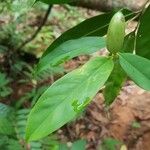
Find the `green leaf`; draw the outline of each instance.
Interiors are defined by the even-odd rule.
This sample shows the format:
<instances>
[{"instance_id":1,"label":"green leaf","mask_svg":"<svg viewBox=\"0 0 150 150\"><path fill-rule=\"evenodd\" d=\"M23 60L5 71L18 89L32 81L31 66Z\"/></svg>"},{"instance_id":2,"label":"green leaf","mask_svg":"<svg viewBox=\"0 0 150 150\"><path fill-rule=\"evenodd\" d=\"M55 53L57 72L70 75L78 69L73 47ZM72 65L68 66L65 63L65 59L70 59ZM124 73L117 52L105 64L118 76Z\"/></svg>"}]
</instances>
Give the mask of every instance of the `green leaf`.
<instances>
[{"instance_id":1,"label":"green leaf","mask_svg":"<svg viewBox=\"0 0 150 150\"><path fill-rule=\"evenodd\" d=\"M8 143L6 145L7 149L6 147L6 150L24 150L20 143L19 144L19 140L9 139Z\"/></svg>"},{"instance_id":2,"label":"green leaf","mask_svg":"<svg viewBox=\"0 0 150 150\"><path fill-rule=\"evenodd\" d=\"M106 86L103 93L104 95L106 105L110 105L115 99L119 93L122 86L126 78L126 74L122 68L121 67L117 59L115 62L114 68L111 74L106 83Z\"/></svg>"},{"instance_id":3,"label":"green leaf","mask_svg":"<svg viewBox=\"0 0 150 150\"><path fill-rule=\"evenodd\" d=\"M119 93L123 84L126 79L126 74L118 62L117 60L115 63L115 64L114 68L107 82L106 81L106 86L103 92L105 100L106 105L110 105L115 99ZM124 42L123 48L121 52L128 52L133 53L134 49L135 41L135 32L132 32L127 35L126 36Z\"/></svg>"},{"instance_id":4,"label":"green leaf","mask_svg":"<svg viewBox=\"0 0 150 150\"><path fill-rule=\"evenodd\" d=\"M86 143L86 141L84 140L77 140L79 141L75 141L72 146L71 150L85 150L86 148L85 149Z\"/></svg>"},{"instance_id":5,"label":"green leaf","mask_svg":"<svg viewBox=\"0 0 150 150\"><path fill-rule=\"evenodd\" d=\"M141 124L139 122L135 121L133 121L131 126L133 127L131 128L141 128Z\"/></svg>"},{"instance_id":6,"label":"green leaf","mask_svg":"<svg viewBox=\"0 0 150 150\"><path fill-rule=\"evenodd\" d=\"M112 12L106 13L95 16L88 19L87 19L76 26L70 29L65 32L59 37L51 44L43 55L42 58L50 52L52 51L61 44L65 42L66 41L83 37L88 36L104 36L107 32L108 27L110 20L114 14L115 13L114 11ZM126 18L126 20L128 20L134 17L135 15L136 14L126 9L123 9L122 11Z\"/></svg>"},{"instance_id":7,"label":"green leaf","mask_svg":"<svg viewBox=\"0 0 150 150\"><path fill-rule=\"evenodd\" d=\"M0 134L9 135L13 135L15 131L14 130L13 121L14 117L14 113L13 109L8 106L4 104L0 103Z\"/></svg>"},{"instance_id":8,"label":"green leaf","mask_svg":"<svg viewBox=\"0 0 150 150\"><path fill-rule=\"evenodd\" d=\"M38 74L42 71L48 68L52 68L70 59L79 55L89 54L101 49L101 48L105 47L105 42L104 38L98 37L85 37L83 38L76 39L74 40L70 40L66 42L65 42L56 48L47 55L42 59L41 60L36 69L37 74Z\"/></svg>"},{"instance_id":9,"label":"green leaf","mask_svg":"<svg viewBox=\"0 0 150 150\"><path fill-rule=\"evenodd\" d=\"M41 138L55 131L61 127L68 122L75 118L78 113L88 104L99 90L101 89L108 78L113 68L113 62L110 58L102 57L98 57L91 60L82 67L69 73L57 81L45 91L45 93L41 96L36 104L33 109L32 109L27 122L26 139L29 140L36 140Z\"/></svg>"},{"instance_id":10,"label":"green leaf","mask_svg":"<svg viewBox=\"0 0 150 150\"><path fill-rule=\"evenodd\" d=\"M150 90L150 60L147 59L139 56L128 53L120 53L119 56L120 63L122 67L124 70L133 81L142 88L146 90Z\"/></svg>"},{"instance_id":11,"label":"green leaf","mask_svg":"<svg viewBox=\"0 0 150 150\"><path fill-rule=\"evenodd\" d=\"M123 48L122 48L121 52L129 53L133 53L135 46L135 32L132 32L127 35L126 36L124 42Z\"/></svg>"},{"instance_id":12,"label":"green leaf","mask_svg":"<svg viewBox=\"0 0 150 150\"><path fill-rule=\"evenodd\" d=\"M59 144L59 148L55 149L58 150L69 150L68 146L65 144Z\"/></svg>"},{"instance_id":13,"label":"green leaf","mask_svg":"<svg viewBox=\"0 0 150 150\"><path fill-rule=\"evenodd\" d=\"M117 146L121 144L121 142L115 139L111 138L108 138L104 139L104 140L102 144L102 149L105 150L116 150Z\"/></svg>"},{"instance_id":14,"label":"green leaf","mask_svg":"<svg viewBox=\"0 0 150 150\"><path fill-rule=\"evenodd\" d=\"M136 54L146 58L150 59L150 4L144 13L141 17L140 19L140 23L137 34L136 43Z\"/></svg>"},{"instance_id":15,"label":"green leaf","mask_svg":"<svg viewBox=\"0 0 150 150\"><path fill-rule=\"evenodd\" d=\"M107 13L103 14L87 19L76 26L70 29L65 32L52 43L48 48L43 55L40 60L37 68L39 69L40 67L38 66L42 66L43 62L45 62L47 61L47 57L46 56L53 51L55 51L55 49L63 43L69 40L77 39L82 37L91 36L102 36L106 34L109 22L114 13L112 11L111 13ZM81 42L79 45L82 44ZM46 70L46 67L45 68Z\"/></svg>"},{"instance_id":16,"label":"green leaf","mask_svg":"<svg viewBox=\"0 0 150 150\"><path fill-rule=\"evenodd\" d=\"M43 3L50 4L59 4L70 3L74 1L78 1L76 0L36 0L38 1L45 2Z\"/></svg>"},{"instance_id":17,"label":"green leaf","mask_svg":"<svg viewBox=\"0 0 150 150\"><path fill-rule=\"evenodd\" d=\"M0 71L0 88L2 88L6 86L8 86L6 85L10 83L10 79L8 78L7 77L5 73L1 73Z\"/></svg>"},{"instance_id":18,"label":"green leaf","mask_svg":"<svg viewBox=\"0 0 150 150\"><path fill-rule=\"evenodd\" d=\"M89 40L91 38L91 42L90 40L89 42L87 37L84 36L98 36L96 35L102 36L106 34L109 23L110 20L114 13L115 12L110 12L112 13L108 13L96 16L92 18L88 19L76 26L62 34L61 36L52 43L43 55L36 69L36 75L39 74L45 70L49 68L49 69L54 67L50 67L52 61L51 60L49 57L52 53L56 54L54 51L53 53L51 52L56 50L58 51L62 51L57 49L58 46L62 47L62 42L63 43L65 44L63 46L69 44L63 42L70 40L73 42L69 42L70 43L76 43L78 44L77 47L81 46L84 47L86 43L86 42L91 43L91 48L89 47L90 50L92 47L92 43L93 44L95 44L97 40L96 39L94 43L92 42L96 37L93 37L89 37ZM54 59L58 61L58 64L64 62L64 61L79 55L85 54L89 54L88 50L86 50L86 52L76 50L71 55L71 49L72 51L71 44L70 45L70 50L69 57L67 52L66 56L64 53L63 55L59 56L59 52L58 54L58 58ZM133 17L136 14L131 13L131 11L125 9L122 11L125 15L127 20ZM101 43L99 41L99 44L104 43L101 37ZM104 45L98 45L100 46L99 49L103 47ZM57 55L51 55L56 57L57 57ZM79 37L85 37L85 38L86 39L82 38ZM73 41L73 39L76 39L78 40L75 40ZM94 45L93 45L94 48L96 46ZM81 39L79 39L76 38L80 38ZM81 42L84 41L83 43ZM97 50L96 48L95 51ZM53 70L52 68L51 70ZM65 51L66 53L66 50ZM91 52L92 54L92 51Z\"/></svg>"}]
</instances>

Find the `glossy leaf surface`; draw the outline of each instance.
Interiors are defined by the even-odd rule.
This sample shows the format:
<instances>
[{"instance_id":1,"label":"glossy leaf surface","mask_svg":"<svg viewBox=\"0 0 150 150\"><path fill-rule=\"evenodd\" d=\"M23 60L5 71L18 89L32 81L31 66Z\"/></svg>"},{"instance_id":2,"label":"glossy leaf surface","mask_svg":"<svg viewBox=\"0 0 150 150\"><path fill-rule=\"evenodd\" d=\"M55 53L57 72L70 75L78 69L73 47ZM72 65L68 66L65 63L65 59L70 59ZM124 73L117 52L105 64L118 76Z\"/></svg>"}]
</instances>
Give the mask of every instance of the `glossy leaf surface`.
<instances>
[{"instance_id":1,"label":"glossy leaf surface","mask_svg":"<svg viewBox=\"0 0 150 150\"><path fill-rule=\"evenodd\" d=\"M146 90L150 90L150 60L147 59L139 56L128 53L120 53L119 56L120 63L122 67L124 70L128 75L137 85Z\"/></svg>"},{"instance_id":2,"label":"glossy leaf surface","mask_svg":"<svg viewBox=\"0 0 150 150\"><path fill-rule=\"evenodd\" d=\"M140 23L137 34L136 43L136 54L146 58L150 59L150 5L149 5L145 12L143 14L140 19Z\"/></svg>"},{"instance_id":3,"label":"glossy leaf surface","mask_svg":"<svg viewBox=\"0 0 150 150\"><path fill-rule=\"evenodd\" d=\"M107 32L108 27L110 20L114 14L115 13L114 11L112 12L106 13L95 16L88 19L87 19L74 27L70 29L65 32L59 37L51 44L43 55L42 58L50 52L52 51L58 46L66 41L83 37L90 36L104 36ZM122 12L125 16L126 20L128 20L134 17L135 15L136 14L126 9L123 9Z\"/></svg>"},{"instance_id":4,"label":"glossy leaf surface","mask_svg":"<svg viewBox=\"0 0 150 150\"><path fill-rule=\"evenodd\" d=\"M122 48L121 52L129 53L133 53L133 52L135 48L135 32L132 32L127 35L126 36L124 42L123 48Z\"/></svg>"},{"instance_id":5,"label":"glossy leaf surface","mask_svg":"<svg viewBox=\"0 0 150 150\"><path fill-rule=\"evenodd\" d=\"M119 93L122 86L126 78L126 74L122 68L121 67L117 59L115 62L114 68L111 74L106 83L106 86L103 93L104 95L106 105L110 105L115 99Z\"/></svg>"},{"instance_id":6,"label":"glossy leaf surface","mask_svg":"<svg viewBox=\"0 0 150 150\"><path fill-rule=\"evenodd\" d=\"M45 91L45 93L41 96L36 104L33 109L32 109L28 119L26 136L27 140L36 140L41 138L53 132L64 125L65 124L70 121L80 112L84 109L86 105L90 102L97 92L101 89L108 78L113 68L113 62L110 58L102 57L97 57L91 60L82 67L69 73L57 81Z\"/></svg>"},{"instance_id":7,"label":"glossy leaf surface","mask_svg":"<svg viewBox=\"0 0 150 150\"><path fill-rule=\"evenodd\" d=\"M45 59L41 59L40 63L38 64L36 72L38 72L38 73L48 68L51 68L56 66L70 59L79 55L83 55L92 53L99 50L104 47L105 47L105 42L104 38L98 37L86 37L77 39L73 40L70 40L62 44L56 48L47 55L43 58Z\"/></svg>"}]
</instances>

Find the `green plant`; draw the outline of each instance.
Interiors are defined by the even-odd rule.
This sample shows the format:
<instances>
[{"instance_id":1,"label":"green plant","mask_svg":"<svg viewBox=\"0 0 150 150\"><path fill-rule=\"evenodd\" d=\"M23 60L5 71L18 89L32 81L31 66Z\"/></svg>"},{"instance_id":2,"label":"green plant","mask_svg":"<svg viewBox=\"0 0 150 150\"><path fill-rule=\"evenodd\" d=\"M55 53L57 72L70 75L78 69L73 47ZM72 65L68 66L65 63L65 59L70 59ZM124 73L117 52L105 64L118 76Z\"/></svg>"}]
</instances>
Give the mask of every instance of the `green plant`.
<instances>
[{"instance_id":1,"label":"green plant","mask_svg":"<svg viewBox=\"0 0 150 150\"><path fill-rule=\"evenodd\" d=\"M122 143L119 141L113 138L105 138L102 143L99 150L116 150L118 146L120 146Z\"/></svg>"},{"instance_id":2,"label":"green plant","mask_svg":"<svg viewBox=\"0 0 150 150\"><path fill-rule=\"evenodd\" d=\"M65 144L60 143L57 139L55 135L48 136L42 139L35 142L26 143L25 140L25 128L28 114L30 111L30 109L23 109L15 110L15 109L4 104L0 103L0 149L7 150L25 150L30 147L31 150L60 150L60 148L64 147L64 150L69 150L68 146ZM85 145L85 141L84 140L80 140L75 142L74 142L71 147L72 147L72 150L76 149L79 146L84 150Z\"/></svg>"},{"instance_id":3,"label":"green plant","mask_svg":"<svg viewBox=\"0 0 150 150\"><path fill-rule=\"evenodd\" d=\"M5 76L7 75L5 74L0 72L0 98L1 98L5 97L11 94L12 93L12 89L7 85L9 84L11 80Z\"/></svg>"},{"instance_id":4,"label":"green plant","mask_svg":"<svg viewBox=\"0 0 150 150\"><path fill-rule=\"evenodd\" d=\"M141 124L139 122L135 121L133 121L131 125L133 129L134 128L141 128Z\"/></svg>"},{"instance_id":5,"label":"green plant","mask_svg":"<svg viewBox=\"0 0 150 150\"><path fill-rule=\"evenodd\" d=\"M149 42L149 24L148 20L150 19L150 5L141 12L135 13L125 9L121 10L125 17L126 21L133 18L139 19L139 24L135 30L126 36L123 47L122 44L124 38L122 34L117 35L117 29L112 32L116 32L116 36L120 37L119 41L121 46L117 46L118 49L107 57L99 57L93 58L83 66L69 73L57 81L46 90L32 109L28 118L26 134L26 140L30 141L39 139L53 132L77 116L90 102L97 92L105 86L104 92L106 105L110 105L114 100L119 92L123 83L128 75L137 85L146 90L150 90L150 60L148 59L150 55L149 50L150 46ZM67 31L63 34L51 44L42 57L36 69L37 74L46 69L47 68L52 68L70 59L79 55L92 53L106 46L105 42L105 38L99 36L104 36L107 32L109 23L115 12L111 12L109 13L105 13L86 20L78 25ZM120 32L124 32L124 22L116 26L120 25L123 26ZM51 1L50 3L56 2L57 3L61 3L61 1ZM117 43L110 43L111 47ZM118 38L118 37L113 36L113 38ZM112 30L112 28L108 29ZM115 39L108 39L113 40Z\"/></svg>"},{"instance_id":6,"label":"green plant","mask_svg":"<svg viewBox=\"0 0 150 150\"><path fill-rule=\"evenodd\" d=\"M48 136L43 139L33 142L26 143L25 138L25 129L27 117L31 106L33 106L42 93L49 87L41 82L46 83L47 77L51 76L53 78L54 73L64 73L64 68L57 65L55 67L49 68L40 73L36 76L36 80L33 76L33 70L32 65L36 60L33 55L29 55L25 52L31 53L31 51L35 46L34 50L50 42L44 43L43 36L50 34L49 29L52 27L44 28L42 35L36 39L34 44L28 47L24 46L23 48L18 49L18 48L24 40L25 35L29 34L33 29L33 26L26 24L27 17L23 14L30 6L31 8L30 0L9 0L5 1L1 0L4 4L4 5L8 6L8 1L10 10L4 9L2 16L2 25L0 21L0 56L1 58L0 63L1 71L4 73L0 73L0 101L10 105L10 106L0 103L0 149L7 150L23 150L27 149L36 150L60 150L62 149L67 150L71 149L73 150L79 147L84 150L85 148L85 140L76 141L70 145L60 143L55 135ZM39 14L43 12L43 9L39 10L35 16L39 16ZM29 25L30 30L26 29L26 25ZM37 50L33 52L37 55ZM55 38L54 37L53 32L51 37ZM3 23L3 15L5 20ZM34 11L38 10L34 8ZM36 25L38 28L39 24ZM11 22L9 19L10 16ZM0 8L4 6L0 6ZM30 49L30 51L27 50Z\"/></svg>"}]
</instances>

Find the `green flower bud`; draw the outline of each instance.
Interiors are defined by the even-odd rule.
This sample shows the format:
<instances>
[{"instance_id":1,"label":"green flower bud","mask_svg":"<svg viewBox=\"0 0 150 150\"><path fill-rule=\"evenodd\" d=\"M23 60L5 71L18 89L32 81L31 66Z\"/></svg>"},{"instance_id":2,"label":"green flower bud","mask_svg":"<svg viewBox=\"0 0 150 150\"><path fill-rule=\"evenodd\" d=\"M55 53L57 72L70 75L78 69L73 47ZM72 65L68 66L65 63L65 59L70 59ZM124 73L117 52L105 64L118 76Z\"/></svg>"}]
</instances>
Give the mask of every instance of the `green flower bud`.
<instances>
[{"instance_id":1,"label":"green flower bud","mask_svg":"<svg viewBox=\"0 0 150 150\"><path fill-rule=\"evenodd\" d=\"M107 35L107 39L106 44L107 42L107 47L108 51L114 54L121 50L122 49L125 35L125 23L126 25L124 15L123 16L122 12L118 11L120 12L118 12L115 14L114 15L111 20L109 25Z\"/></svg>"}]
</instances>

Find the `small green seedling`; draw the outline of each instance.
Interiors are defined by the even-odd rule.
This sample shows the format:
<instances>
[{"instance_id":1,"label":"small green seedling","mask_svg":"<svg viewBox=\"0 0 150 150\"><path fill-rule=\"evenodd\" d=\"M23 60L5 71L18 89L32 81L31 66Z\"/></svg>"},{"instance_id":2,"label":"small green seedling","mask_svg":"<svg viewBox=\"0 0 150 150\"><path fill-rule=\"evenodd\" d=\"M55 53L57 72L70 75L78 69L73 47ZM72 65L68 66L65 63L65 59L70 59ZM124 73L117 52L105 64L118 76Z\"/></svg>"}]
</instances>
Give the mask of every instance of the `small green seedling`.
<instances>
[{"instance_id":1,"label":"small green seedling","mask_svg":"<svg viewBox=\"0 0 150 150\"><path fill-rule=\"evenodd\" d=\"M123 143L113 138L105 138L102 143L99 150L116 150L118 146L121 147L119 146Z\"/></svg>"},{"instance_id":2,"label":"small green seedling","mask_svg":"<svg viewBox=\"0 0 150 150\"><path fill-rule=\"evenodd\" d=\"M139 122L135 121L133 122L132 123L132 127L135 128L141 128L141 124Z\"/></svg>"}]
</instances>

